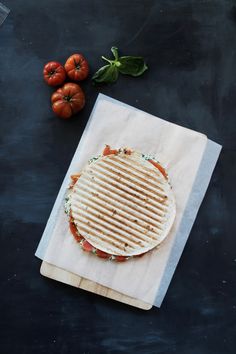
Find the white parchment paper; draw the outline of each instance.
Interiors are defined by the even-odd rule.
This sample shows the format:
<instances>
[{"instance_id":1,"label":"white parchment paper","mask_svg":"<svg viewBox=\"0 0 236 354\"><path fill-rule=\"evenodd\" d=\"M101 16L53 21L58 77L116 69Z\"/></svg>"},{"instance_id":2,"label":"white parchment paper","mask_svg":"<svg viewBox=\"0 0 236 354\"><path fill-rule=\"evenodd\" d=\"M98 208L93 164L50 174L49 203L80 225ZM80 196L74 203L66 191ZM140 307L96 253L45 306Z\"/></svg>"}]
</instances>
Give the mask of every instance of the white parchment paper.
<instances>
[{"instance_id":1,"label":"white parchment paper","mask_svg":"<svg viewBox=\"0 0 236 354\"><path fill-rule=\"evenodd\" d=\"M208 184L220 151L220 145L208 141L206 136L188 129L170 123L100 94L98 98L84 133L61 188L36 253L38 257L52 264L125 294L155 305L160 306L187 239ZM71 174L78 172L86 163L89 158L100 153L106 143L115 148L129 146L146 154L150 154L157 157L168 170L172 186L176 197L177 207L177 213L174 225L167 239L159 248L139 259L133 259L125 263L108 262L89 254L83 252L74 241L70 234L66 217L63 208L63 199Z\"/></svg>"}]
</instances>

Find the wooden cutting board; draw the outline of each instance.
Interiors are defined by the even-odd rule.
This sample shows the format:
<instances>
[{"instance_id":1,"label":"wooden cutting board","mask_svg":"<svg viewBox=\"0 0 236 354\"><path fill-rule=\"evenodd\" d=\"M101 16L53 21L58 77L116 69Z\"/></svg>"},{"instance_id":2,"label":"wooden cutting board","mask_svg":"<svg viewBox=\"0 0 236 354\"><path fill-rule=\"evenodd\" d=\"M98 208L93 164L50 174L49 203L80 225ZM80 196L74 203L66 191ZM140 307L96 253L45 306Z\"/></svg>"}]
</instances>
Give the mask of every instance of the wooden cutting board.
<instances>
[{"instance_id":1,"label":"wooden cutting board","mask_svg":"<svg viewBox=\"0 0 236 354\"><path fill-rule=\"evenodd\" d=\"M123 303L145 310L148 310L152 308L152 304L149 304L140 300L130 297L118 292L96 283L85 278L83 278L73 273L71 273L55 266L44 261L43 261L41 265L40 271L41 275L60 282L88 291Z\"/></svg>"},{"instance_id":2,"label":"wooden cutting board","mask_svg":"<svg viewBox=\"0 0 236 354\"><path fill-rule=\"evenodd\" d=\"M171 270L168 277L167 287L189 234L187 227L183 231L183 235L179 233L181 223L207 143L207 137L201 134L178 126L129 107L125 107L116 102L107 101L103 96L96 105L67 173L57 198L43 235L39 257L47 262L42 264L41 273L48 277L79 288L144 309L151 309L159 288L163 286L162 281L176 237L181 241L171 261ZM77 173L81 170L91 156L95 156L108 142L111 146L116 147L128 145L153 156L158 156L168 170L177 202L177 211L175 223L166 242L162 246L147 257L142 258L137 262L129 262L127 266L110 264L109 270L104 263L96 257L85 255L80 248L74 246L68 226L68 221L65 214L63 203L66 189L70 181L70 175ZM194 214L188 210L187 221L192 225L199 203L198 199L194 206ZM199 188L197 188L194 195L199 194ZM145 303L136 299L144 299ZM159 297L159 304L163 301Z\"/></svg>"}]
</instances>

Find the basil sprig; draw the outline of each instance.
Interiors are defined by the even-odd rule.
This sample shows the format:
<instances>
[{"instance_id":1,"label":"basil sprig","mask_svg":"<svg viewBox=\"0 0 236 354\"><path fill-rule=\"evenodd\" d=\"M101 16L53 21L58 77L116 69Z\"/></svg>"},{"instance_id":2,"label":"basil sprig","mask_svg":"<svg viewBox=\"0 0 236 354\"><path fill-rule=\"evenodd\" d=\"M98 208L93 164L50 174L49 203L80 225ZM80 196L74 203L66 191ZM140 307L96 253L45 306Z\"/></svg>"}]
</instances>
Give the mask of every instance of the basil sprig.
<instances>
[{"instance_id":1,"label":"basil sprig","mask_svg":"<svg viewBox=\"0 0 236 354\"><path fill-rule=\"evenodd\" d=\"M142 75L148 68L143 58L142 57L126 56L119 57L118 52L118 48L112 46L111 51L115 59L112 60L102 56L102 59L109 63L102 67L93 75L92 79L94 83L113 83L117 81L119 73L136 77Z\"/></svg>"}]
</instances>

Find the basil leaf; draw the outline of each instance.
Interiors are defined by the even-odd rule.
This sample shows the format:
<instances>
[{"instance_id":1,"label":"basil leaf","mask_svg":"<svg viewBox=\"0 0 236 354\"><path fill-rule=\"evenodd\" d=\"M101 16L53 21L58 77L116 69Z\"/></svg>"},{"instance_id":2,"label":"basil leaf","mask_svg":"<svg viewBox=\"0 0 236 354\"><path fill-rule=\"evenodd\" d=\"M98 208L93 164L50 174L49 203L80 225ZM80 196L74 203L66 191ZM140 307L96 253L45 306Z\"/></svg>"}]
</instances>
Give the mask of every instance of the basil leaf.
<instances>
[{"instance_id":1,"label":"basil leaf","mask_svg":"<svg viewBox=\"0 0 236 354\"><path fill-rule=\"evenodd\" d=\"M113 53L115 60L118 60L119 56L118 55L118 48L113 46L111 49L112 54Z\"/></svg>"},{"instance_id":2,"label":"basil leaf","mask_svg":"<svg viewBox=\"0 0 236 354\"><path fill-rule=\"evenodd\" d=\"M124 56L119 58L120 66L118 66L118 69L120 73L130 75L135 77L139 76L145 72L148 68L143 58L142 57Z\"/></svg>"},{"instance_id":3,"label":"basil leaf","mask_svg":"<svg viewBox=\"0 0 236 354\"><path fill-rule=\"evenodd\" d=\"M117 67L114 65L106 65L101 68L93 75L92 79L94 83L112 83L117 81L118 75L119 73Z\"/></svg>"},{"instance_id":4,"label":"basil leaf","mask_svg":"<svg viewBox=\"0 0 236 354\"><path fill-rule=\"evenodd\" d=\"M114 59L109 59L103 56L101 58L108 63L108 64L99 69L94 75L92 79L94 83L112 83L116 82L120 73L128 75L135 76L133 77L139 76L145 72L148 68L143 58L139 57L127 56L119 57L118 48L113 46L111 49Z\"/></svg>"}]
</instances>

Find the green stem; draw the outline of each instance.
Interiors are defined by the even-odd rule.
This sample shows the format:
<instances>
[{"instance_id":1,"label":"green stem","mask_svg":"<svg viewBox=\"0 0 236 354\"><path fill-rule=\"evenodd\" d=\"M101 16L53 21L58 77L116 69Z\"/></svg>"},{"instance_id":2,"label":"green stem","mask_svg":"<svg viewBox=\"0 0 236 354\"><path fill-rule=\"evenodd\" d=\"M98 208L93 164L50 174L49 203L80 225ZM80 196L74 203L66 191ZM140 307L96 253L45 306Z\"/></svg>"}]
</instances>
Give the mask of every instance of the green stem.
<instances>
[{"instance_id":1,"label":"green stem","mask_svg":"<svg viewBox=\"0 0 236 354\"><path fill-rule=\"evenodd\" d=\"M106 58L107 57L102 56L101 58L106 61L110 63L111 65L113 62L113 61Z\"/></svg>"}]
</instances>

